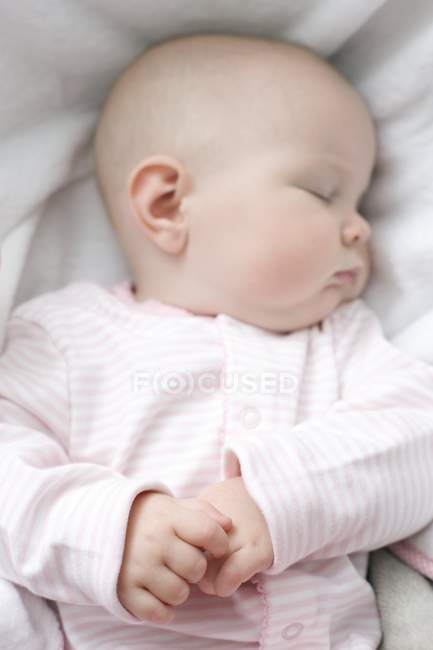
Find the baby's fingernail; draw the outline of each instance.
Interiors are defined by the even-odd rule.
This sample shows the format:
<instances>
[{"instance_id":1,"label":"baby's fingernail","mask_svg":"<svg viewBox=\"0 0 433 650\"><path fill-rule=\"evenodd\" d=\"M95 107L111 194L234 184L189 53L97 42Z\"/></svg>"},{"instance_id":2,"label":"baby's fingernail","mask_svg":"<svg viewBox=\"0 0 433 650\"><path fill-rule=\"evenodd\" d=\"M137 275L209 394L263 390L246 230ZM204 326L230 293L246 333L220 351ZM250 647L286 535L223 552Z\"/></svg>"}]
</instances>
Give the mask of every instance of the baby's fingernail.
<instances>
[{"instance_id":1,"label":"baby's fingernail","mask_svg":"<svg viewBox=\"0 0 433 650\"><path fill-rule=\"evenodd\" d=\"M234 594L236 590L236 589L225 587L220 587L217 592L217 595L221 597L228 597Z\"/></svg>"},{"instance_id":2,"label":"baby's fingernail","mask_svg":"<svg viewBox=\"0 0 433 650\"><path fill-rule=\"evenodd\" d=\"M211 595L215 595L215 591L213 586L211 582L207 580L202 580L200 583L200 588L207 594Z\"/></svg>"}]
</instances>

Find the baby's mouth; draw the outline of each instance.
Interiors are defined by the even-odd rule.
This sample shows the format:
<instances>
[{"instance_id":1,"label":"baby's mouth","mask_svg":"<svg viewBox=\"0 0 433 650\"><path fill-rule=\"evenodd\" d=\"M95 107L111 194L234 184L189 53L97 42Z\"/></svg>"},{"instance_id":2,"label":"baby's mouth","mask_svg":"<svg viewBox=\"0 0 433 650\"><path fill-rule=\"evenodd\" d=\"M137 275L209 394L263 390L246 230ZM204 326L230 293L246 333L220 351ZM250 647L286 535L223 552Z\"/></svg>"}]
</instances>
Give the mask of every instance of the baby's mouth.
<instances>
[{"instance_id":1,"label":"baby's mouth","mask_svg":"<svg viewBox=\"0 0 433 650\"><path fill-rule=\"evenodd\" d=\"M361 271L361 266L351 268L336 272L333 276L334 277L343 281L343 282L350 281L354 281L358 276Z\"/></svg>"},{"instance_id":2,"label":"baby's mouth","mask_svg":"<svg viewBox=\"0 0 433 650\"><path fill-rule=\"evenodd\" d=\"M336 272L331 276L327 285L329 287L340 287L354 285L357 281L361 274L362 270L362 266L355 266L357 267L347 268Z\"/></svg>"}]
</instances>

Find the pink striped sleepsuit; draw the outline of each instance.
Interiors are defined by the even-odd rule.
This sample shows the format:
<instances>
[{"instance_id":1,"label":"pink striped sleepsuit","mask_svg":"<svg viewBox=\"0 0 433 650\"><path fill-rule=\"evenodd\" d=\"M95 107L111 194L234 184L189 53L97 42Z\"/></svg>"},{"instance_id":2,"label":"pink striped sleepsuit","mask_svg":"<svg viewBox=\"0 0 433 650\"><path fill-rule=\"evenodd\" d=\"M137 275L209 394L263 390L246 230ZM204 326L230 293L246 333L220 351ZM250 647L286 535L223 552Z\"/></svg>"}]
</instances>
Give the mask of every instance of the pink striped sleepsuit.
<instances>
[{"instance_id":1,"label":"pink striped sleepsuit","mask_svg":"<svg viewBox=\"0 0 433 650\"><path fill-rule=\"evenodd\" d=\"M368 650L378 647L381 632L374 594L366 578L368 551L409 536L432 520L433 510L433 369L393 347L385 340L377 318L361 299L342 305L318 326L283 335L266 331L223 314L208 318L153 300L135 303L128 281L107 288L84 282L36 298L16 308L9 322L0 369L0 575L56 602L68 650L251 650L255 649ZM275 563L226 598L205 595L193 584L190 598L177 609L172 624L160 625L139 621L121 606L116 591L128 514L135 495L152 488L177 497L194 496L207 485L235 476L238 462L247 489L266 517L274 547Z\"/></svg>"}]
</instances>

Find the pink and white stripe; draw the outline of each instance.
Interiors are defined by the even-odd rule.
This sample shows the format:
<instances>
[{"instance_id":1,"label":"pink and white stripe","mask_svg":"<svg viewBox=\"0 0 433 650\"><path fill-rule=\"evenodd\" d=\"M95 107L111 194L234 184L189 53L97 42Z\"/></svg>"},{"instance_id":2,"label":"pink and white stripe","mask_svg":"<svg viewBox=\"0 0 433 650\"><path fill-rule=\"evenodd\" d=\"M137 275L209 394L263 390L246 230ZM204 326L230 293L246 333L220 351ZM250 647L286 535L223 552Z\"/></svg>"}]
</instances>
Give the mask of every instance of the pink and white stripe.
<instances>
[{"instance_id":1,"label":"pink and white stripe","mask_svg":"<svg viewBox=\"0 0 433 650\"><path fill-rule=\"evenodd\" d=\"M165 648L208 650L297 649L370 650L378 646L381 633L374 595L366 577L368 551L404 539L426 526L433 517L433 369L385 342L377 318L360 299L343 305L319 326L286 335L273 334L222 314L206 318L154 300L136 303L126 282L109 289L90 284L77 284L20 305L10 321L0 368L0 575L57 602L68 650L158 650ZM208 596L192 585L190 599L177 608L173 623L162 626L139 621L122 607L115 592L128 516L133 498L143 490L156 489L177 497L194 496L207 485L236 475L238 464L248 490L265 515L273 542L276 561L269 570L256 575L228 599Z\"/></svg>"}]
</instances>

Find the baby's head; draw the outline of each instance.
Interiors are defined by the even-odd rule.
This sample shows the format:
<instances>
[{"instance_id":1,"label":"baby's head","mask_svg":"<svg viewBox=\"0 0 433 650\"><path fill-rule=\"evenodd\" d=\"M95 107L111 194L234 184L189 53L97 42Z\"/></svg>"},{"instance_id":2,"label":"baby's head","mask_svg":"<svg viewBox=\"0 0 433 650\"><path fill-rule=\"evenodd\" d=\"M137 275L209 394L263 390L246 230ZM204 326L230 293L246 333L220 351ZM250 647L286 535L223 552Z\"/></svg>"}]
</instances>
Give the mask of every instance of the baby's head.
<instances>
[{"instance_id":1,"label":"baby's head","mask_svg":"<svg viewBox=\"0 0 433 650\"><path fill-rule=\"evenodd\" d=\"M343 302L356 298L365 286L369 271L368 243L370 228L357 209L369 183L375 160L376 143L373 124L365 104L350 84L328 64L303 47L261 38L223 35L201 35L176 38L149 49L120 76L102 112L95 143L97 174L105 205L133 270L137 300L152 298L205 316L224 313L257 326L283 333L318 323ZM353 275L340 273L357 268Z\"/></svg>"}]
</instances>

